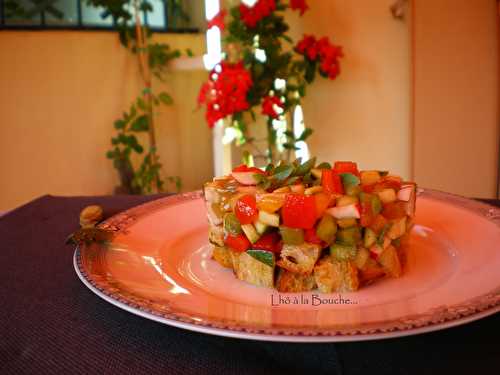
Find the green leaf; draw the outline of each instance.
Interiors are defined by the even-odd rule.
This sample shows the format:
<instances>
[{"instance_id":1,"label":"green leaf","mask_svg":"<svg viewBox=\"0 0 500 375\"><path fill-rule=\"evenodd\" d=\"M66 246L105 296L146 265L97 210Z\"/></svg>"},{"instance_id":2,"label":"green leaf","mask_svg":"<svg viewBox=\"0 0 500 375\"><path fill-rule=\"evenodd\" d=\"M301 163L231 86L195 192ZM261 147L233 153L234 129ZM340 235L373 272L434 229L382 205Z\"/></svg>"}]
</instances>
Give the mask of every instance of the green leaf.
<instances>
[{"instance_id":1,"label":"green leaf","mask_svg":"<svg viewBox=\"0 0 500 375\"><path fill-rule=\"evenodd\" d=\"M323 162L321 163L315 168L320 169L332 169L332 166L327 162Z\"/></svg>"},{"instance_id":2,"label":"green leaf","mask_svg":"<svg viewBox=\"0 0 500 375\"><path fill-rule=\"evenodd\" d=\"M348 173L341 173L341 177L344 188L360 185L360 179L356 176L354 174Z\"/></svg>"},{"instance_id":3,"label":"green leaf","mask_svg":"<svg viewBox=\"0 0 500 375\"><path fill-rule=\"evenodd\" d=\"M296 168L293 174L295 176L302 176L309 172L314 166L316 162L316 157L313 157Z\"/></svg>"},{"instance_id":4,"label":"green leaf","mask_svg":"<svg viewBox=\"0 0 500 375\"><path fill-rule=\"evenodd\" d=\"M159 100L164 104L166 105L170 105L173 104L173 100L171 96L165 92L161 92L158 96Z\"/></svg>"},{"instance_id":5,"label":"green leaf","mask_svg":"<svg viewBox=\"0 0 500 375\"><path fill-rule=\"evenodd\" d=\"M134 120L130 127L131 130L137 132L141 132L148 131L149 129L149 123L147 115L141 115Z\"/></svg>"},{"instance_id":6,"label":"green leaf","mask_svg":"<svg viewBox=\"0 0 500 375\"><path fill-rule=\"evenodd\" d=\"M386 233L389 229L391 225L392 224L386 224L379 235L377 239L377 244L381 246L382 246L384 242L384 238Z\"/></svg>"},{"instance_id":7,"label":"green leaf","mask_svg":"<svg viewBox=\"0 0 500 375\"><path fill-rule=\"evenodd\" d=\"M282 164L280 165L274 169L272 177L280 181L283 181L291 175L294 169L295 168L291 165L287 164Z\"/></svg>"},{"instance_id":8,"label":"green leaf","mask_svg":"<svg viewBox=\"0 0 500 375\"><path fill-rule=\"evenodd\" d=\"M114 122L114 125L115 129L120 130L120 129L124 129L126 125L126 121L119 119Z\"/></svg>"},{"instance_id":9,"label":"green leaf","mask_svg":"<svg viewBox=\"0 0 500 375\"><path fill-rule=\"evenodd\" d=\"M250 249L246 251L250 256L251 256L257 260L271 267L274 267L275 263L274 253L268 251L255 249Z\"/></svg>"},{"instance_id":10,"label":"green leaf","mask_svg":"<svg viewBox=\"0 0 500 375\"><path fill-rule=\"evenodd\" d=\"M113 159L115 155L115 152L112 150L108 151L107 150L106 157L109 159Z\"/></svg>"},{"instance_id":11,"label":"green leaf","mask_svg":"<svg viewBox=\"0 0 500 375\"><path fill-rule=\"evenodd\" d=\"M145 101L141 98L139 98L141 97L137 98L137 105L142 111L146 111L147 109L146 110L146 105Z\"/></svg>"},{"instance_id":12,"label":"green leaf","mask_svg":"<svg viewBox=\"0 0 500 375\"><path fill-rule=\"evenodd\" d=\"M313 133L313 129L309 128L306 128L298 138L297 141L304 141Z\"/></svg>"}]
</instances>

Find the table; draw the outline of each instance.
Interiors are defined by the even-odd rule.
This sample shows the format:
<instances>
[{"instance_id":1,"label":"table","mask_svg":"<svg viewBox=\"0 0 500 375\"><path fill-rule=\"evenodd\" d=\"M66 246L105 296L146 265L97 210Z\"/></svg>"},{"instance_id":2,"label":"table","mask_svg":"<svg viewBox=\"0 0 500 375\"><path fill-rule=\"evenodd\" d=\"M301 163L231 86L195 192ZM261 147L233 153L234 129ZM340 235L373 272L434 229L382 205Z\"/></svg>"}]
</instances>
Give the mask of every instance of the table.
<instances>
[{"instance_id":1,"label":"table","mask_svg":"<svg viewBox=\"0 0 500 375\"><path fill-rule=\"evenodd\" d=\"M99 374L108 373L131 374L198 374L202 373L231 374L297 373L332 374L383 373L389 374L466 373L493 373L500 366L500 346L496 340L500 331L500 314L460 327L422 335L378 341L334 344L290 344L258 342L217 337L181 330L135 316L103 301L84 286L75 274L72 262L74 247L64 244L67 235L78 228L78 214L83 207L97 203L104 207L106 217L124 209L159 197L157 196L62 197L44 196L0 217L0 324L1 328L0 355L0 374ZM500 200L492 202L500 206Z\"/></svg>"}]
</instances>

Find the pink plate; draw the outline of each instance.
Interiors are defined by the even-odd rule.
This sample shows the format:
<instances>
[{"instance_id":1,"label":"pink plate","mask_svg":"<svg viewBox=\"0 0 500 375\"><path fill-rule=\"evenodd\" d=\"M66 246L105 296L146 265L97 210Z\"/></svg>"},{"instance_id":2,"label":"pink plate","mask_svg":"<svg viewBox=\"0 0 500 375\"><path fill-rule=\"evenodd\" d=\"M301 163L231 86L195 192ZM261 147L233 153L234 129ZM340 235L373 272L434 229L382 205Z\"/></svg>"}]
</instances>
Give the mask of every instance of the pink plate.
<instances>
[{"instance_id":1,"label":"pink plate","mask_svg":"<svg viewBox=\"0 0 500 375\"><path fill-rule=\"evenodd\" d=\"M76 272L85 285L103 299L125 310L152 320L189 330L224 336L271 341L312 342L352 341L387 338L428 332L466 323L499 312L500 306L500 210L481 203L441 192L425 190L418 196L416 222L411 235L405 272L401 278L381 280L354 293L338 294L320 294L316 292L284 294L265 288L252 286L236 279L231 272L210 259L211 248L208 243L205 210L200 191L160 199L116 215L100 225L115 232L112 242L106 246L94 245L77 249L74 258Z\"/></svg>"}]
</instances>

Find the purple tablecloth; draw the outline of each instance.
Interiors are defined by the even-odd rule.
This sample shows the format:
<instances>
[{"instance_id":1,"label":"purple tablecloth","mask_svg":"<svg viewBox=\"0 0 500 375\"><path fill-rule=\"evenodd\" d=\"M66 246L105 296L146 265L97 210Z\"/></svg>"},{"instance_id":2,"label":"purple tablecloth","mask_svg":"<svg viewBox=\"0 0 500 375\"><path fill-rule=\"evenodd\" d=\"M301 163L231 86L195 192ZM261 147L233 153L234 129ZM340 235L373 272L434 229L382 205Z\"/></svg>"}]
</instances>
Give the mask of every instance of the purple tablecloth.
<instances>
[{"instance_id":1,"label":"purple tablecloth","mask_svg":"<svg viewBox=\"0 0 500 375\"><path fill-rule=\"evenodd\" d=\"M440 373L495 373L500 365L500 346L496 340L500 331L500 314L467 325L442 331L410 337L378 341L335 344L296 344L268 343L224 338L190 332L153 322L126 312L102 300L85 287L75 274L72 263L73 247L63 244L67 235L78 228L78 214L83 207L90 204L103 205L106 216L155 198L134 196L88 197L61 197L45 196L0 217L0 374L95 374L112 373L127 374L274 373L347 374L370 373L405 374Z\"/></svg>"}]
</instances>

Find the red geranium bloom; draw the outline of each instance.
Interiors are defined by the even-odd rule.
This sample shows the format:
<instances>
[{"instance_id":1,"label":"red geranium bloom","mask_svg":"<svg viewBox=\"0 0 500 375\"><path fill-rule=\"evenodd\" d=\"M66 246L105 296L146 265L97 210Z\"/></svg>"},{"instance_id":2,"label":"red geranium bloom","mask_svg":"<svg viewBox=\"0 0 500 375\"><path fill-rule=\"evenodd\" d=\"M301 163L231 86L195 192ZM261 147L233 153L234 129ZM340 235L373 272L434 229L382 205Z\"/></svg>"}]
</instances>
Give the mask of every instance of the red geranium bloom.
<instances>
[{"instance_id":1,"label":"red geranium bloom","mask_svg":"<svg viewBox=\"0 0 500 375\"><path fill-rule=\"evenodd\" d=\"M209 20L207 24L207 28L209 29L215 26L219 28L222 32L225 28L224 19L227 14L227 10L221 10L210 20Z\"/></svg>"},{"instance_id":2,"label":"red geranium bloom","mask_svg":"<svg viewBox=\"0 0 500 375\"><path fill-rule=\"evenodd\" d=\"M295 48L295 50L299 53L304 55L308 57L310 60L315 61L318 55L317 41L316 40L314 36L310 35L304 35L303 39L298 42Z\"/></svg>"},{"instance_id":3,"label":"red geranium bloom","mask_svg":"<svg viewBox=\"0 0 500 375\"><path fill-rule=\"evenodd\" d=\"M278 97L274 96L267 96L263 98L262 107L262 114L264 114L274 119L279 118L277 117L281 114L277 111L275 106L277 106L282 109L283 109L284 105Z\"/></svg>"},{"instance_id":4,"label":"red geranium bloom","mask_svg":"<svg viewBox=\"0 0 500 375\"><path fill-rule=\"evenodd\" d=\"M255 28L258 22L262 19L270 15L276 8L275 0L258 0L251 8L243 3L240 4L239 8L241 20L244 22L247 27L251 28Z\"/></svg>"},{"instance_id":5,"label":"red geranium bloom","mask_svg":"<svg viewBox=\"0 0 500 375\"><path fill-rule=\"evenodd\" d=\"M225 62L221 62L219 72L215 69L210 72L209 81L202 85L198 97L198 105L206 104L206 119L209 127L213 127L215 123L219 120L235 113L243 111L249 108L249 104L246 97L249 89L253 85L250 73L244 67L242 61L236 64L232 64Z\"/></svg>"},{"instance_id":6,"label":"red geranium bloom","mask_svg":"<svg viewBox=\"0 0 500 375\"><path fill-rule=\"evenodd\" d=\"M300 10L300 15L302 16L309 8L306 2L306 0L290 0L290 6L292 10Z\"/></svg>"},{"instance_id":7,"label":"red geranium bloom","mask_svg":"<svg viewBox=\"0 0 500 375\"><path fill-rule=\"evenodd\" d=\"M339 58L343 57L342 47L338 46L332 44L327 37L322 37L316 44L321 61L320 68L320 72L321 72L330 79L335 79L340 72Z\"/></svg>"}]
</instances>

